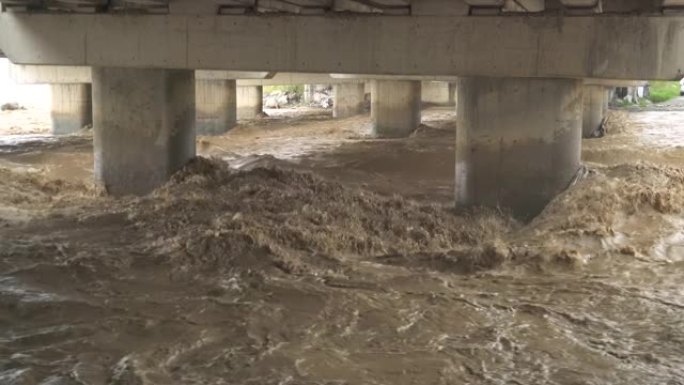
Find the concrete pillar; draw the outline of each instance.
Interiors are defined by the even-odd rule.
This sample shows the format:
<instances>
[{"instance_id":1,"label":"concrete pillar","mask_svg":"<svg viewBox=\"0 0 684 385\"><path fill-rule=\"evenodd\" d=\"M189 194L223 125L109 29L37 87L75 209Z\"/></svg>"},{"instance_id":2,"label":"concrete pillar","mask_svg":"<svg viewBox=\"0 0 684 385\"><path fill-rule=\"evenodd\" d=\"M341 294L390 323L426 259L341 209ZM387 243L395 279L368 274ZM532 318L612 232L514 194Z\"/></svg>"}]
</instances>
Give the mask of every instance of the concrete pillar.
<instances>
[{"instance_id":1,"label":"concrete pillar","mask_svg":"<svg viewBox=\"0 0 684 385\"><path fill-rule=\"evenodd\" d=\"M456 146L456 206L484 206L505 208L520 218L529 218L537 214L559 193L566 189L580 168L582 115L582 81L558 79L471 78L465 78L458 81L458 104Z\"/></svg>"},{"instance_id":2,"label":"concrete pillar","mask_svg":"<svg viewBox=\"0 0 684 385\"><path fill-rule=\"evenodd\" d=\"M455 90L451 83L440 81L423 81L422 84L421 98L423 103L429 105L435 105L444 106L453 105L454 99L453 95Z\"/></svg>"},{"instance_id":3,"label":"concrete pillar","mask_svg":"<svg viewBox=\"0 0 684 385\"><path fill-rule=\"evenodd\" d=\"M92 89L90 84L86 83L74 83L72 84L51 84L52 104L51 108L52 130L53 135L65 135L77 133L84 127L92 124Z\"/></svg>"},{"instance_id":4,"label":"concrete pillar","mask_svg":"<svg viewBox=\"0 0 684 385\"><path fill-rule=\"evenodd\" d=\"M333 115L334 118L344 118L362 114L364 111L364 100L365 98L364 83L341 83L334 85L334 92Z\"/></svg>"},{"instance_id":5,"label":"concrete pillar","mask_svg":"<svg viewBox=\"0 0 684 385\"><path fill-rule=\"evenodd\" d=\"M305 85L304 86L304 94L303 96L305 105L306 104L311 104L314 102L314 98L316 86L315 84L307 84Z\"/></svg>"},{"instance_id":6,"label":"concrete pillar","mask_svg":"<svg viewBox=\"0 0 684 385\"><path fill-rule=\"evenodd\" d=\"M399 81L373 80L372 84L371 117L373 124L373 132L378 137L404 137L408 136L419 126L421 119L420 111L421 99L421 81Z\"/></svg>"},{"instance_id":7,"label":"concrete pillar","mask_svg":"<svg viewBox=\"0 0 684 385\"><path fill-rule=\"evenodd\" d=\"M174 173L195 156L195 85L194 70L173 70L94 67L92 71L93 82L95 174L97 180L104 185L108 192L115 195L135 194L140 195L148 193L165 182Z\"/></svg>"},{"instance_id":8,"label":"concrete pillar","mask_svg":"<svg viewBox=\"0 0 684 385\"><path fill-rule=\"evenodd\" d=\"M589 138L597 136L606 114L608 107L608 100L607 91L603 86L595 85L585 85L583 89L583 128L582 130L584 138Z\"/></svg>"},{"instance_id":9,"label":"concrete pillar","mask_svg":"<svg viewBox=\"0 0 684 385\"><path fill-rule=\"evenodd\" d=\"M237 120L250 120L259 117L263 112L263 86L242 86L237 88Z\"/></svg>"},{"instance_id":10,"label":"concrete pillar","mask_svg":"<svg viewBox=\"0 0 684 385\"><path fill-rule=\"evenodd\" d=\"M457 95L458 97L457 88L457 83L453 82L449 82L449 105L452 106L457 106Z\"/></svg>"},{"instance_id":11,"label":"concrete pillar","mask_svg":"<svg viewBox=\"0 0 684 385\"><path fill-rule=\"evenodd\" d=\"M219 135L225 133L236 125L237 117L237 109L236 80L197 80L196 85L196 103L197 135Z\"/></svg>"}]
</instances>

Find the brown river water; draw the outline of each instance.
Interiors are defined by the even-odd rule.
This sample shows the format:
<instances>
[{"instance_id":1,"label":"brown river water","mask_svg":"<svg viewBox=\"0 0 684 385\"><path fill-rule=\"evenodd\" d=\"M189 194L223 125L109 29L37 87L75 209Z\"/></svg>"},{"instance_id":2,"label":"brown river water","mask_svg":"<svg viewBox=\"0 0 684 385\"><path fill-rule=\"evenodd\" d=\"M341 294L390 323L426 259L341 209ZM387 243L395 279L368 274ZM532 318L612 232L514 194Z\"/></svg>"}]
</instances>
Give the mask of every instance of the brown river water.
<instances>
[{"instance_id":1,"label":"brown river water","mask_svg":"<svg viewBox=\"0 0 684 385\"><path fill-rule=\"evenodd\" d=\"M206 384L340 385L517 384L684 384L684 111L675 106L656 111L610 112L608 137L584 141L586 176L554 201L532 223L521 223L499 212L485 210L457 213L452 210L455 128L453 111L434 107L424 112L423 125L411 139L370 140L368 116L332 121L328 112L313 110L275 111L270 118L241 125L222 137L198 139L199 158L148 197L111 199L92 184L92 142L88 134L52 139L39 128L0 137L0 384L79 385Z\"/></svg>"}]
</instances>

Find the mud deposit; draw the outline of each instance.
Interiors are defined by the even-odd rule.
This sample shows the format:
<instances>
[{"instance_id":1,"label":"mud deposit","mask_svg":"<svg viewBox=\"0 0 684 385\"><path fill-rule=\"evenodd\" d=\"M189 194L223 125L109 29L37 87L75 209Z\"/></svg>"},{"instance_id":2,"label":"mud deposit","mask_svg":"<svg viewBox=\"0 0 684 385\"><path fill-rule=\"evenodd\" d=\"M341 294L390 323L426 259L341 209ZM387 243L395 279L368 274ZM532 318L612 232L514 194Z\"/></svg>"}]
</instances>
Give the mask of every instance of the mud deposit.
<instances>
[{"instance_id":1,"label":"mud deposit","mask_svg":"<svg viewBox=\"0 0 684 385\"><path fill-rule=\"evenodd\" d=\"M300 121L290 129L270 121L217 139L200 138L203 153L220 158L198 158L149 197L111 200L79 175L58 179L44 161L59 153L73 156L76 165L88 158L82 143L71 141L61 147L7 152L0 169L0 384L88 385L189 384L385 384L684 384L684 177L683 148L642 139L651 129L641 113L620 114L607 138L585 142L588 176L557 198L534 222L524 225L495 211L453 212L447 204L453 177L453 114L437 112L415 136L406 140L365 141L366 117L324 123L342 130L321 134L322 120ZM278 156L284 136L294 143L310 143L303 152ZM682 114L669 127L683 137ZM644 163L634 154L650 154ZM45 158L25 158L40 152Z\"/></svg>"}]
</instances>

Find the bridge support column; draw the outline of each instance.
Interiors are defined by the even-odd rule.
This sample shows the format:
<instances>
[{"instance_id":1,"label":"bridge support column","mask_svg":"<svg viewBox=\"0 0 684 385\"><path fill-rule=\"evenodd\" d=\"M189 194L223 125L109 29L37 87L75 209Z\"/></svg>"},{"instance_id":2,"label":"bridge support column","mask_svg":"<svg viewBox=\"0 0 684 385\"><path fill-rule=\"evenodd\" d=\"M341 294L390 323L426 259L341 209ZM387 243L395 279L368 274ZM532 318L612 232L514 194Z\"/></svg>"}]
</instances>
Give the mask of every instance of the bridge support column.
<instances>
[{"instance_id":1,"label":"bridge support column","mask_svg":"<svg viewBox=\"0 0 684 385\"><path fill-rule=\"evenodd\" d=\"M92 89L90 84L86 83L74 83L72 84L51 84L52 104L51 109L52 131L53 135L66 135L79 132L84 127L92 124Z\"/></svg>"},{"instance_id":2,"label":"bridge support column","mask_svg":"<svg viewBox=\"0 0 684 385\"><path fill-rule=\"evenodd\" d=\"M334 93L333 116L335 118L344 118L362 114L364 109L365 92L363 83L341 83L334 85Z\"/></svg>"},{"instance_id":3,"label":"bridge support column","mask_svg":"<svg viewBox=\"0 0 684 385\"><path fill-rule=\"evenodd\" d=\"M559 193L568 187L580 168L582 115L582 81L552 79L481 78L463 78L458 81L458 104L456 146L456 206L484 206L505 208L520 218L529 218L537 214Z\"/></svg>"},{"instance_id":4,"label":"bridge support column","mask_svg":"<svg viewBox=\"0 0 684 385\"><path fill-rule=\"evenodd\" d=\"M237 88L237 120L251 120L256 118L263 114L263 86L241 86Z\"/></svg>"},{"instance_id":5,"label":"bridge support column","mask_svg":"<svg viewBox=\"0 0 684 385\"><path fill-rule=\"evenodd\" d=\"M455 84L441 81L422 81L422 102L427 105L447 106L451 105L455 105Z\"/></svg>"},{"instance_id":6,"label":"bridge support column","mask_svg":"<svg viewBox=\"0 0 684 385\"><path fill-rule=\"evenodd\" d=\"M236 125L237 115L237 109L236 80L197 80L196 85L196 103L197 135L219 135L225 133Z\"/></svg>"},{"instance_id":7,"label":"bridge support column","mask_svg":"<svg viewBox=\"0 0 684 385\"><path fill-rule=\"evenodd\" d=\"M306 104L311 104L314 102L314 98L316 85L314 84L307 84L305 85L304 86L304 93L303 97L305 105Z\"/></svg>"},{"instance_id":8,"label":"bridge support column","mask_svg":"<svg viewBox=\"0 0 684 385\"><path fill-rule=\"evenodd\" d=\"M583 89L583 128L582 130L584 138L596 137L604 119L608 108L608 100L607 91L603 86L595 85L585 85Z\"/></svg>"},{"instance_id":9,"label":"bridge support column","mask_svg":"<svg viewBox=\"0 0 684 385\"><path fill-rule=\"evenodd\" d=\"M419 125L421 120L420 110L421 100L421 81L397 81L375 80L372 82L371 111L371 116L373 124L373 132L378 137L392 138L405 137L409 136Z\"/></svg>"},{"instance_id":10,"label":"bridge support column","mask_svg":"<svg viewBox=\"0 0 684 385\"><path fill-rule=\"evenodd\" d=\"M174 173L195 156L195 87L194 70L172 70L117 68L93 68L94 136L95 162L95 177L113 195L146 194L162 184Z\"/></svg>"}]
</instances>

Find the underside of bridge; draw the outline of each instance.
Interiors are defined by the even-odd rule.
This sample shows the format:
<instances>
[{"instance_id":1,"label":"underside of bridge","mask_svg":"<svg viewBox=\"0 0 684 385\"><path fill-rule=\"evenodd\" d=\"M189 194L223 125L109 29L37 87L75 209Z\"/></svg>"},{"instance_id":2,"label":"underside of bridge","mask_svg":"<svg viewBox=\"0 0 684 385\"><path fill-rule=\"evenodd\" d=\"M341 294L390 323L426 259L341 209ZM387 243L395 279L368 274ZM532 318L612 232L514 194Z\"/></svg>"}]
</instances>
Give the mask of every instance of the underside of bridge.
<instances>
[{"instance_id":1,"label":"underside of bridge","mask_svg":"<svg viewBox=\"0 0 684 385\"><path fill-rule=\"evenodd\" d=\"M301 15L318 15L333 12L343 12L386 15L420 15L433 14L466 15L549 12L575 14L621 13L641 12L646 13L677 12L684 4L681 0L634 0L618 1L582 0L474 0L456 1L434 0L201 0L54 0L9 0L2 3L5 9L15 11L41 11L91 13L103 12L144 13L213 13L217 14L274 13L285 13Z\"/></svg>"},{"instance_id":2,"label":"underside of bridge","mask_svg":"<svg viewBox=\"0 0 684 385\"><path fill-rule=\"evenodd\" d=\"M0 385L684 385L684 0L0 0L0 62ZM634 95L634 103L613 96Z\"/></svg>"},{"instance_id":3,"label":"underside of bridge","mask_svg":"<svg viewBox=\"0 0 684 385\"><path fill-rule=\"evenodd\" d=\"M364 83L371 84L373 129L377 137L406 137L420 125L420 101L458 103L458 127L455 202L460 206L481 205L506 208L525 217L537 213L573 180L580 167L580 138L593 135L602 123L608 86L645 79L680 79L684 65L684 1L516 0L153 0L13 0L1 2L0 48L18 66L14 77L25 83L53 83L53 132L65 133L90 121L91 105L94 113L97 176L112 194L143 194L151 191L194 156L194 135L224 134L240 119L259 115L264 84L335 84L335 117L345 117L363 112ZM124 111L139 111L132 121ZM90 98L90 83L96 98Z\"/></svg>"}]
</instances>

